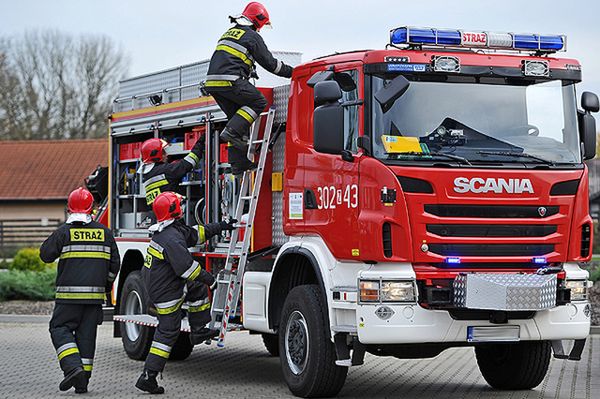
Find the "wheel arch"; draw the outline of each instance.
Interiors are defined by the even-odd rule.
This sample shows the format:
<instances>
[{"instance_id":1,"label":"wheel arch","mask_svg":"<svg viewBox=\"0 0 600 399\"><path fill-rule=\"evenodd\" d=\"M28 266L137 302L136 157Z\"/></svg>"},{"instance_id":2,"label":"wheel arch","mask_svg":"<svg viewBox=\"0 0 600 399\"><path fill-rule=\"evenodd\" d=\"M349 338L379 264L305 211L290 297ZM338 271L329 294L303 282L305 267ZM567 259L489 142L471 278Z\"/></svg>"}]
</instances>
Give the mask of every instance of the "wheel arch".
<instances>
[{"instance_id":1,"label":"wheel arch","mask_svg":"<svg viewBox=\"0 0 600 399\"><path fill-rule=\"evenodd\" d=\"M280 317L284 302L288 294L294 287L307 284L313 284L318 285L324 296L325 301L328 302L326 287L320 267L316 257L309 249L298 246L285 248L279 255L273 269L273 275L270 282L268 300L268 312L269 328L276 331L280 322ZM326 310L329 315L329 309Z\"/></svg>"},{"instance_id":2,"label":"wheel arch","mask_svg":"<svg viewBox=\"0 0 600 399\"><path fill-rule=\"evenodd\" d=\"M121 268L119 272L116 290L116 300L114 310L114 314L119 314L120 305L122 288L128 276L131 272L141 270L144 263L144 256L140 248L131 248L126 250L121 261ZM118 327L118 323L115 323L114 328L114 337L120 337L120 330Z\"/></svg>"}]
</instances>

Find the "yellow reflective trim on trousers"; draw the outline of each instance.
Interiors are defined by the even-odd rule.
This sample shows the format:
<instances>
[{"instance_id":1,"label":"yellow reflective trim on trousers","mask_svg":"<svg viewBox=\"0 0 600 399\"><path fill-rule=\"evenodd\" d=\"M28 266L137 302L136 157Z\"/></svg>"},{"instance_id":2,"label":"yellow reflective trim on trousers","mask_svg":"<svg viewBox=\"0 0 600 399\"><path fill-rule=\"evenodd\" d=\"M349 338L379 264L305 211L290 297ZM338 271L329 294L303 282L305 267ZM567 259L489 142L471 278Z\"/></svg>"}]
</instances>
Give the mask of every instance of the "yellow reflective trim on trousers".
<instances>
[{"instance_id":1,"label":"yellow reflective trim on trousers","mask_svg":"<svg viewBox=\"0 0 600 399\"><path fill-rule=\"evenodd\" d=\"M249 66L253 66L253 62L249 57L248 59L247 55L239 51L238 50L223 44L216 46L216 48L217 52L219 50L224 51L230 54L239 58L246 64Z\"/></svg>"},{"instance_id":2,"label":"yellow reflective trim on trousers","mask_svg":"<svg viewBox=\"0 0 600 399\"><path fill-rule=\"evenodd\" d=\"M80 299L87 300L85 299L95 300L99 299L100 300L104 300L106 294L104 293L74 293L58 292L54 295L56 299Z\"/></svg>"},{"instance_id":3,"label":"yellow reflective trim on trousers","mask_svg":"<svg viewBox=\"0 0 600 399\"><path fill-rule=\"evenodd\" d=\"M204 243L206 240L205 230L204 226L200 225L198 225L198 243Z\"/></svg>"},{"instance_id":4,"label":"yellow reflective trim on trousers","mask_svg":"<svg viewBox=\"0 0 600 399\"><path fill-rule=\"evenodd\" d=\"M86 371L91 372L93 369L93 365L85 365L84 363L83 367L84 371Z\"/></svg>"},{"instance_id":5,"label":"yellow reflective trim on trousers","mask_svg":"<svg viewBox=\"0 0 600 399\"><path fill-rule=\"evenodd\" d=\"M236 114L240 115L241 116L250 123L252 123L254 122L254 118L248 113L244 110L240 108L240 109L237 110Z\"/></svg>"},{"instance_id":6,"label":"yellow reflective trim on trousers","mask_svg":"<svg viewBox=\"0 0 600 399\"><path fill-rule=\"evenodd\" d=\"M162 315L174 313L174 312L179 310L185 298L182 298L176 305L166 308L160 308L156 307L156 310L158 314L162 314Z\"/></svg>"},{"instance_id":7,"label":"yellow reflective trim on trousers","mask_svg":"<svg viewBox=\"0 0 600 399\"><path fill-rule=\"evenodd\" d=\"M204 85L206 87L228 87L232 86L232 82L230 81L206 81Z\"/></svg>"},{"instance_id":8,"label":"yellow reflective trim on trousers","mask_svg":"<svg viewBox=\"0 0 600 399\"><path fill-rule=\"evenodd\" d=\"M199 264L197 268L192 272L188 278L189 281L192 281L196 279L202 270L202 268L200 264Z\"/></svg>"},{"instance_id":9,"label":"yellow reflective trim on trousers","mask_svg":"<svg viewBox=\"0 0 600 399\"><path fill-rule=\"evenodd\" d=\"M162 357L166 359L168 359L170 354L166 351L153 347L151 347L149 353L153 354L157 356Z\"/></svg>"},{"instance_id":10,"label":"yellow reflective trim on trousers","mask_svg":"<svg viewBox=\"0 0 600 399\"><path fill-rule=\"evenodd\" d=\"M63 351L59 354L58 355L58 359L59 361L63 359L65 357L79 352L78 348L70 348Z\"/></svg>"},{"instance_id":11,"label":"yellow reflective trim on trousers","mask_svg":"<svg viewBox=\"0 0 600 399\"><path fill-rule=\"evenodd\" d=\"M210 303L207 303L199 306L191 307L188 308L188 312L193 312L191 313L204 311L210 309L211 305Z\"/></svg>"},{"instance_id":12,"label":"yellow reflective trim on trousers","mask_svg":"<svg viewBox=\"0 0 600 399\"><path fill-rule=\"evenodd\" d=\"M60 259L82 258L86 258L103 259L110 260L111 256L111 254L103 252L68 252L61 254Z\"/></svg>"},{"instance_id":13,"label":"yellow reflective trim on trousers","mask_svg":"<svg viewBox=\"0 0 600 399\"><path fill-rule=\"evenodd\" d=\"M150 191L156 188L161 187L168 184L168 180L164 179L163 179L145 186L144 187L146 191Z\"/></svg>"},{"instance_id":14,"label":"yellow reflective trim on trousers","mask_svg":"<svg viewBox=\"0 0 600 399\"><path fill-rule=\"evenodd\" d=\"M148 253L154 257L159 259L164 260L164 255L155 249L151 247L148 247Z\"/></svg>"}]
</instances>

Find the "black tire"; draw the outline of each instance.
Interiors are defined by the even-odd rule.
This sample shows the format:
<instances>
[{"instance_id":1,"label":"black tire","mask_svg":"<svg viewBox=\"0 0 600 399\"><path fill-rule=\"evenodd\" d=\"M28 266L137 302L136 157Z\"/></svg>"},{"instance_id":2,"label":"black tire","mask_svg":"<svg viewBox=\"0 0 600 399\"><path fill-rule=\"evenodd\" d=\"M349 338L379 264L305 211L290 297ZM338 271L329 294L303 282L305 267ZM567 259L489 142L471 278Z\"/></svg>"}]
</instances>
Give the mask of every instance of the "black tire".
<instances>
[{"instance_id":1,"label":"black tire","mask_svg":"<svg viewBox=\"0 0 600 399\"><path fill-rule=\"evenodd\" d=\"M133 271L127 277L123 285L120 300L119 314L123 315L130 314L148 314L149 298L142 280L140 271ZM135 325L131 323L119 323L123 346L125 351L129 358L136 360L145 360L150 348L154 334L155 329L151 327ZM139 300L139 308L134 304L136 300ZM132 313L132 305L136 311Z\"/></svg>"},{"instance_id":2,"label":"black tire","mask_svg":"<svg viewBox=\"0 0 600 399\"><path fill-rule=\"evenodd\" d=\"M279 346L280 360L284 378L290 390L294 395L302 397L331 397L337 395L343 386L348 372L348 368L335 366L336 355L334 347L330 337L327 305L317 285L303 285L292 289L286 299L283 307L279 329Z\"/></svg>"},{"instance_id":3,"label":"black tire","mask_svg":"<svg viewBox=\"0 0 600 399\"><path fill-rule=\"evenodd\" d=\"M262 336L263 342L265 347L270 355L275 357L280 355L279 354L279 335L277 334L269 334L263 333Z\"/></svg>"},{"instance_id":4,"label":"black tire","mask_svg":"<svg viewBox=\"0 0 600 399\"><path fill-rule=\"evenodd\" d=\"M181 331L176 342L173 346L169 358L169 360L175 361L179 361L187 359L193 351L193 346L190 341L190 333Z\"/></svg>"},{"instance_id":5,"label":"black tire","mask_svg":"<svg viewBox=\"0 0 600 399\"><path fill-rule=\"evenodd\" d=\"M542 382L547 372L551 356L551 344L547 341L526 341L512 344L488 344L479 346L475 348L476 359L480 370L484 378L491 387L501 390L525 390L534 388Z\"/></svg>"}]
</instances>

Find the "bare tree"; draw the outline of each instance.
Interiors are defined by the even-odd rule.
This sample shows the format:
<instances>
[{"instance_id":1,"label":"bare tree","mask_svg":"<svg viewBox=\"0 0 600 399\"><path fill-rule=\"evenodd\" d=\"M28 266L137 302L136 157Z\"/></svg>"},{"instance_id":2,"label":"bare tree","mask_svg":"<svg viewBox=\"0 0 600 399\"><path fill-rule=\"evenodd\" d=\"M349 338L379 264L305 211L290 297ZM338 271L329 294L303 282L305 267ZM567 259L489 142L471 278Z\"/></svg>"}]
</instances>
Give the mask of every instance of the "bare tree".
<instances>
[{"instance_id":1,"label":"bare tree","mask_svg":"<svg viewBox=\"0 0 600 399\"><path fill-rule=\"evenodd\" d=\"M0 139L46 139L103 137L107 130L107 118L112 100L116 94L118 80L124 76L126 62L122 51L106 36L82 36L76 37L56 31L26 32L21 37L0 39L0 123Z\"/></svg>"}]
</instances>

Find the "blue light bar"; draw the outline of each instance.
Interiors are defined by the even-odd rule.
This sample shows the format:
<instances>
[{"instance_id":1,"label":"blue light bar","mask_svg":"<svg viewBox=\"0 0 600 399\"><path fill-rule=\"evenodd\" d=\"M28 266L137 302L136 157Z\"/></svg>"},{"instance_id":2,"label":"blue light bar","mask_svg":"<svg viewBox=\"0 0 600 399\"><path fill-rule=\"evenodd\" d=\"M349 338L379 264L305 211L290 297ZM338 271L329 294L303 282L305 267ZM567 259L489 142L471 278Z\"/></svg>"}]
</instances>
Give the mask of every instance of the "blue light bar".
<instances>
[{"instance_id":1,"label":"blue light bar","mask_svg":"<svg viewBox=\"0 0 600 399\"><path fill-rule=\"evenodd\" d=\"M461 262L460 258L456 257L447 257L446 259L446 263L451 264L460 264Z\"/></svg>"},{"instance_id":2,"label":"blue light bar","mask_svg":"<svg viewBox=\"0 0 600 399\"><path fill-rule=\"evenodd\" d=\"M547 261L545 257L534 257L532 260L534 264L547 264Z\"/></svg>"},{"instance_id":3,"label":"blue light bar","mask_svg":"<svg viewBox=\"0 0 600 399\"><path fill-rule=\"evenodd\" d=\"M561 35L517 34L509 33L478 31L468 31L456 29L445 29L405 27L402 27L391 30L390 34L390 44L395 45L409 44L420 45L461 47L470 48L481 48L554 52L566 49L566 37Z\"/></svg>"}]
</instances>

